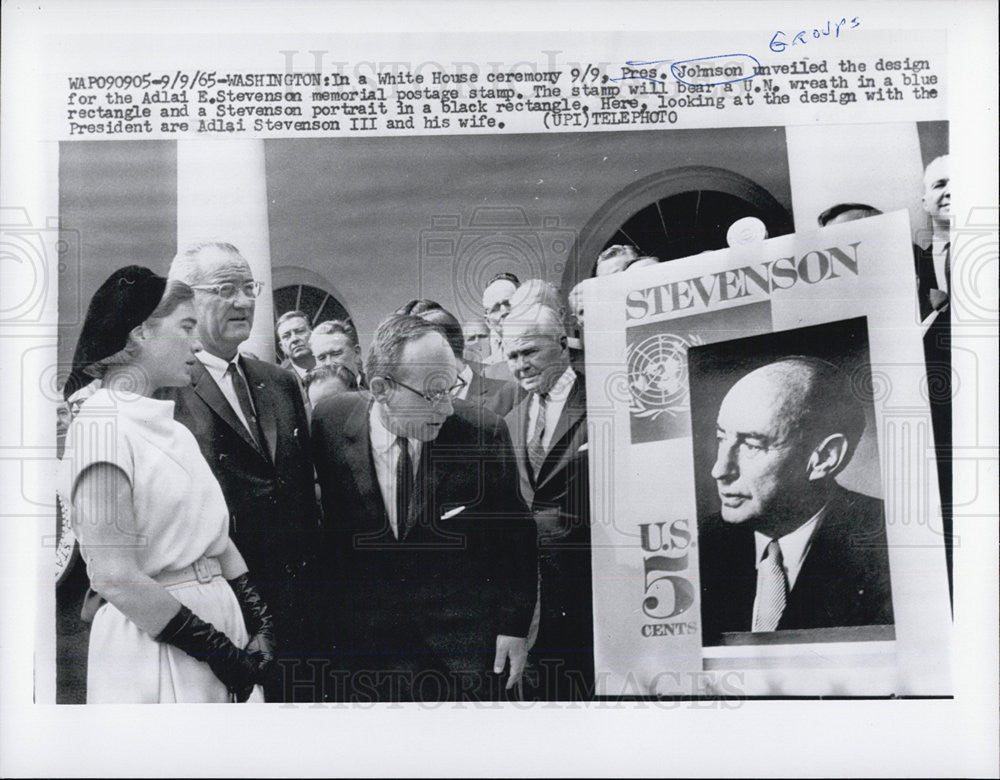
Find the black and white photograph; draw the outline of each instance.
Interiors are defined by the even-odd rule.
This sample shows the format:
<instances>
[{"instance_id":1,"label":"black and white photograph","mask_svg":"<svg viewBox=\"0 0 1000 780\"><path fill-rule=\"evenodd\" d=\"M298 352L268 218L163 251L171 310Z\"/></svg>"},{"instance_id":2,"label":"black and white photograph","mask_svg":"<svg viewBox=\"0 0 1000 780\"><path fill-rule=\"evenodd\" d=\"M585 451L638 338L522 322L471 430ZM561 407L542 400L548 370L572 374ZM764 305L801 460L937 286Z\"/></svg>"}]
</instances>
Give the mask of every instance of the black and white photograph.
<instances>
[{"instance_id":1,"label":"black and white photograph","mask_svg":"<svg viewBox=\"0 0 1000 780\"><path fill-rule=\"evenodd\" d=\"M884 510L877 481L870 478L880 473L872 404L864 402L864 390L871 387L866 324L860 319L689 349L696 478L699 498L699 558L703 643L724 644L726 634L760 634L771 642L784 631L810 632L799 636L817 638L821 630L879 626L874 635L891 636L893 617ZM827 631L826 642L837 635Z\"/></svg>"},{"instance_id":2,"label":"black and white photograph","mask_svg":"<svg viewBox=\"0 0 1000 780\"><path fill-rule=\"evenodd\" d=\"M280 10L258 3L200 9L181 0L130 8L104 1L4 9L2 259L5 438L5 533L2 773L239 774L481 775L865 773L990 774L996 692L996 293L996 143L963 69L992 45L986 3L911 4L908 20L882 2L855 9L780 3L563 2L552 7L332 2ZM757 753L775 727L795 745L775 762ZM734 750L707 758L702 746L728 721ZM856 745L856 761L815 761L843 739ZM634 747L661 743L659 760Z\"/></svg>"},{"instance_id":3,"label":"black and white photograph","mask_svg":"<svg viewBox=\"0 0 1000 780\"><path fill-rule=\"evenodd\" d=\"M148 398L191 433L225 500L229 538L247 566L253 601L267 612L271 663L257 679L268 702L493 700L512 695L543 701L591 700L595 695L587 435L585 314L566 293L628 269L630 274L728 246L740 225L791 237L793 157L783 128L535 136L228 142L110 141L60 144L60 235L66 249L60 283L59 373L64 421L99 407L103 419L138 413L104 383L109 358L128 393ZM140 549L127 562L91 560L86 533L95 522L77 500L81 475L97 463L87 414L65 431L60 499L70 551L57 588L57 701L104 701L97 688L99 628L118 607L100 592L102 563L133 583L140 575L179 585L175 572L214 555ZM469 566L459 591L413 592L410 564L362 541L371 534L404 543L396 512L398 454L356 471L380 450L369 414L411 443L419 526L438 526L457 507L474 526L458 532L471 560L443 558L442 579ZM686 378L656 325L629 326L632 443L691 436L695 399L711 398L688 368ZM137 292L148 275L164 286L163 305L190 337L190 350L180 352L191 381L160 378L129 344L134 327L162 315L146 292L139 310L125 292ZM760 303L672 319L673 339L693 350L736 331L772 330L771 304ZM111 653L115 693L133 702L202 700L172 688L176 658L161 655L152 686L135 685L123 671L140 665L146 650ZM478 426L465 447L472 483L458 492L433 478L434 468L455 469L436 441L448 419L466 402L476 408ZM422 334L392 317L416 317L433 323L449 347L419 358L414 377L399 349ZM516 631L470 634L464 624L486 625L496 618L473 605L495 581L507 584L485 603L521 605ZM937 169L947 162L947 124L923 123L905 128ZM428 607L397 606L413 598L453 603L439 621L422 624ZM492 514L505 518L478 553L469 534ZM838 273L820 253L815 265L791 269L807 282ZM530 520L538 530L534 543L493 544ZM169 249L193 209L192 225L212 232ZM795 627L839 625L818 604ZM738 627L704 619L706 645ZM93 513L115 518L118 498L95 496ZM807 345L855 342L818 331L798 339ZM410 399L414 386L426 397L450 387L453 404ZM731 592L703 584L702 593L737 609ZM750 347L738 341L721 363L733 369ZM372 361L387 373L392 390L381 400ZM364 401L356 408L322 400L344 392ZM433 534L417 546L448 548L448 533ZM384 666L385 642L399 647L401 663ZM115 445L136 459L146 450L126 438ZM508 635L522 641L517 659L500 646ZM171 302L181 284L191 289L185 307ZM893 203L883 190L864 194L889 209ZM466 335L484 335L478 353L466 349ZM537 567L536 585L510 579ZM194 463L188 442L171 460ZM162 617L144 632L154 637L169 627ZM792 278L774 263L774 288ZM734 585L746 574L722 572L716 578ZM536 619L523 592L538 590ZM136 534L145 540L150 528L136 515ZM887 574L880 586L891 624ZM489 476L497 459L508 464L507 473ZM158 482L149 486L149 505L158 505ZM227 225L253 244L216 231ZM728 559L704 555L700 559L727 567ZM331 439L356 425L351 440ZM165 518L184 514L170 502Z\"/></svg>"}]
</instances>

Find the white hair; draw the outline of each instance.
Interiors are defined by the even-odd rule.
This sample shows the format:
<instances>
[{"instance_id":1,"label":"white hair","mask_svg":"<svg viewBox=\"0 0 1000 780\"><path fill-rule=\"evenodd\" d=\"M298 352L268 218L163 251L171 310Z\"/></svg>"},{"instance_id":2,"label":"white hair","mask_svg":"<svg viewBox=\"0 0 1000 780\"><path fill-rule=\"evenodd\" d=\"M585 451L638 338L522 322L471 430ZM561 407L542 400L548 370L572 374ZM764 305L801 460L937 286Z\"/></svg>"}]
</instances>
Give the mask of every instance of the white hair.
<instances>
[{"instance_id":1,"label":"white hair","mask_svg":"<svg viewBox=\"0 0 1000 780\"><path fill-rule=\"evenodd\" d=\"M559 313L551 307L537 304L527 304L512 308L502 325L503 339L515 338L523 336L543 336L555 339L560 339L566 336L565 326Z\"/></svg>"},{"instance_id":2,"label":"white hair","mask_svg":"<svg viewBox=\"0 0 1000 780\"><path fill-rule=\"evenodd\" d=\"M190 244L179 251L172 260L168 274L168 279L175 279L190 285L198 284L204 278L199 256L202 250L212 247L237 257L242 257L240 251L232 244L226 242L212 241L199 241Z\"/></svg>"}]
</instances>

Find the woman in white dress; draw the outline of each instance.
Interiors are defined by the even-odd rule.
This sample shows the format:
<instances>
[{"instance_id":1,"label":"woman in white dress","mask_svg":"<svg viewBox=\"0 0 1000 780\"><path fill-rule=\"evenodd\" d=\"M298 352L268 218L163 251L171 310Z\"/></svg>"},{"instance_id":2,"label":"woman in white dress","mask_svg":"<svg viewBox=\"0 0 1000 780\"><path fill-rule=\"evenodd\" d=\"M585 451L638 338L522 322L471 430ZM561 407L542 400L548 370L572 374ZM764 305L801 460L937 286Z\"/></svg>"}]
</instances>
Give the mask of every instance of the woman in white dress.
<instances>
[{"instance_id":1,"label":"woman in white dress","mask_svg":"<svg viewBox=\"0 0 1000 780\"><path fill-rule=\"evenodd\" d=\"M87 398L69 428L62 485L73 506L74 525L93 590L106 602L96 611L89 639L87 702L189 702L264 701L259 685L275 660L271 616L248 578L246 563L228 536L228 511L219 486L190 431L173 419L173 402L150 398L156 388L186 385L198 346L191 288L133 265L114 272L92 299L74 357L73 371L63 393L68 396L96 377L102 386Z\"/></svg>"}]
</instances>

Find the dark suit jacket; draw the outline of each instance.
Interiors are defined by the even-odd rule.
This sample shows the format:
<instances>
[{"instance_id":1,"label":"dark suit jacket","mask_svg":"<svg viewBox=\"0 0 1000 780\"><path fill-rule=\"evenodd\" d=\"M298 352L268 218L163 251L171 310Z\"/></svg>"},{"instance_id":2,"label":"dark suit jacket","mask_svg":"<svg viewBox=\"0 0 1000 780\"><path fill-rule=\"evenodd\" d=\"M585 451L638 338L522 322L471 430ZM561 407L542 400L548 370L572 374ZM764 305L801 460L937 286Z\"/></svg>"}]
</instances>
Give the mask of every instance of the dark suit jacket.
<instances>
[{"instance_id":1,"label":"dark suit jacket","mask_svg":"<svg viewBox=\"0 0 1000 780\"><path fill-rule=\"evenodd\" d=\"M275 615L284 649L300 650L289 645L312 619L305 601L311 601L309 562L318 532L319 514L316 499L306 414L295 378L277 366L247 357L240 358L265 439L267 453L261 452L200 360L193 363L191 387L162 390L159 397L175 401L175 418L192 431L225 496L230 514L230 535L246 561L253 581L259 586Z\"/></svg>"},{"instance_id":2,"label":"dark suit jacket","mask_svg":"<svg viewBox=\"0 0 1000 780\"><path fill-rule=\"evenodd\" d=\"M516 471L508 435L500 418L460 400L434 441L424 443L420 454L411 509L399 541L393 535L379 487L371 451L369 416L373 401L367 393L342 393L323 400L313 411L312 436L324 510L323 569L329 573L331 642L344 654L345 664L371 670L392 667L393 657L410 656L420 668L450 668L448 658L476 656L481 670L491 670L497 634L525 637L530 624L537 586L535 534L526 509L517 492ZM441 516L464 505L464 510L445 520ZM417 653L427 653L426 663Z\"/></svg>"},{"instance_id":3,"label":"dark suit jacket","mask_svg":"<svg viewBox=\"0 0 1000 780\"><path fill-rule=\"evenodd\" d=\"M290 359L290 358L285 357L280 364L280 367L292 374L296 381L303 399L303 402L308 412L310 409L310 404L307 391L304 382L300 377L298 373L295 369Z\"/></svg>"},{"instance_id":4,"label":"dark suit jacket","mask_svg":"<svg viewBox=\"0 0 1000 780\"><path fill-rule=\"evenodd\" d=\"M576 668L588 663L592 674L593 623L592 605L588 456L587 452L586 393L584 377L577 372L575 382L558 421L549 452L539 471L537 480L533 480L529 472L526 449L530 394L526 395L506 417L517 459L522 494L532 510L538 531L541 590L540 624L536 648L538 653L560 655L564 649L577 652L566 660Z\"/></svg>"},{"instance_id":5,"label":"dark suit jacket","mask_svg":"<svg viewBox=\"0 0 1000 780\"><path fill-rule=\"evenodd\" d=\"M930 290L938 288L933 260L932 245L925 248L913 244L914 265L918 286L918 299L920 320L925 319L933 309L930 302Z\"/></svg>"},{"instance_id":6,"label":"dark suit jacket","mask_svg":"<svg viewBox=\"0 0 1000 780\"><path fill-rule=\"evenodd\" d=\"M516 382L493 379L485 376L473 366L473 377L469 384L466 400L471 403L489 410L501 418L507 415L523 394Z\"/></svg>"},{"instance_id":7,"label":"dark suit jacket","mask_svg":"<svg viewBox=\"0 0 1000 780\"><path fill-rule=\"evenodd\" d=\"M826 515L816 531L779 623L778 630L885 625L893 624L893 618L883 501L837 487ZM714 515L699 524L699 552L702 604L703 644L719 644L721 632L747 632L751 630L756 581L754 531L747 523L733 524L724 522L719 515Z\"/></svg>"},{"instance_id":8,"label":"dark suit jacket","mask_svg":"<svg viewBox=\"0 0 1000 780\"><path fill-rule=\"evenodd\" d=\"M923 340L929 396L929 401L935 444L937 470L942 509L947 566L950 586L952 573L952 457L951 360L951 307L949 303L937 316L925 332ZM938 287L933 261L932 246L924 248L914 245L914 258L918 281L918 293L921 319L925 319L932 310L929 298L930 290Z\"/></svg>"}]
</instances>

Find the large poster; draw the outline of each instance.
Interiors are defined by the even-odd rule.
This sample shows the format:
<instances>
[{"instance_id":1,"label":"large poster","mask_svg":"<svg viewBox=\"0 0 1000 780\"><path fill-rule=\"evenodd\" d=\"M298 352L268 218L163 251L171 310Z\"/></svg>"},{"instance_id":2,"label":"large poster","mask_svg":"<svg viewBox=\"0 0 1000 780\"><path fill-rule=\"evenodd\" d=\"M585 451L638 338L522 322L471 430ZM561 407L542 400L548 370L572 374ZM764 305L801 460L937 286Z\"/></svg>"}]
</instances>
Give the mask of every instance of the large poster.
<instances>
[{"instance_id":1,"label":"large poster","mask_svg":"<svg viewBox=\"0 0 1000 780\"><path fill-rule=\"evenodd\" d=\"M947 648L950 618L938 488L933 460L927 384L907 213L894 213L748 244L591 281L585 290L587 376L591 423L595 652L599 696L689 695L748 696L845 695L943 695L950 691Z\"/></svg>"},{"instance_id":2,"label":"large poster","mask_svg":"<svg viewBox=\"0 0 1000 780\"><path fill-rule=\"evenodd\" d=\"M125 4L49 1L3 5L0 137L0 359L4 564L0 569L0 776L172 773L276 774L712 775L853 774L998 775L997 368L996 21L984 2L872 2L853 8L782 2L359 3L354 0L291 5L254 2ZM135 262L163 276L180 247L203 237L239 246L261 288L246 350L275 365L283 356L276 321L296 309L317 323L350 319L365 359L379 322L409 301L434 300L467 325L478 355L502 366L501 296L484 305L488 283L502 273L558 287L574 366L588 365L590 439L571 454L592 468L594 573L561 582L596 614L597 688L577 701L539 701L527 684L508 702L437 701L439 675L420 672L426 702L86 707L91 627L80 616L90 582L72 526L72 506L57 505L56 473L71 410L62 393L90 299L112 271ZM776 376L805 392L787 402L829 413L818 420L853 420L853 426L824 434L793 476L833 474L818 510L759 512L756 505L813 491L772 489L791 463L747 412L779 409ZM932 367L921 353L911 243L922 247L920 278L946 281L954 348ZM574 289L600 272L598 258L617 244L644 256L615 277L592 280L583 353ZM320 642L331 663L300 664L295 678L342 691L346 665ZM342 567L326 566L304 581L318 602L303 622L334 630L318 581L344 578ZM763 221L771 240L722 253L731 225L750 216ZM956 187L944 221L940 177L926 176L950 156ZM856 402L833 406L812 380L821 374ZM829 219L900 211L897 215L810 233ZM379 615L421 615L405 593ZM934 438L942 409L954 412L954 435ZM939 307L943 286L928 283L917 300ZM955 288L941 263L950 234ZM590 661L591 642L561 648Z\"/></svg>"}]
</instances>

